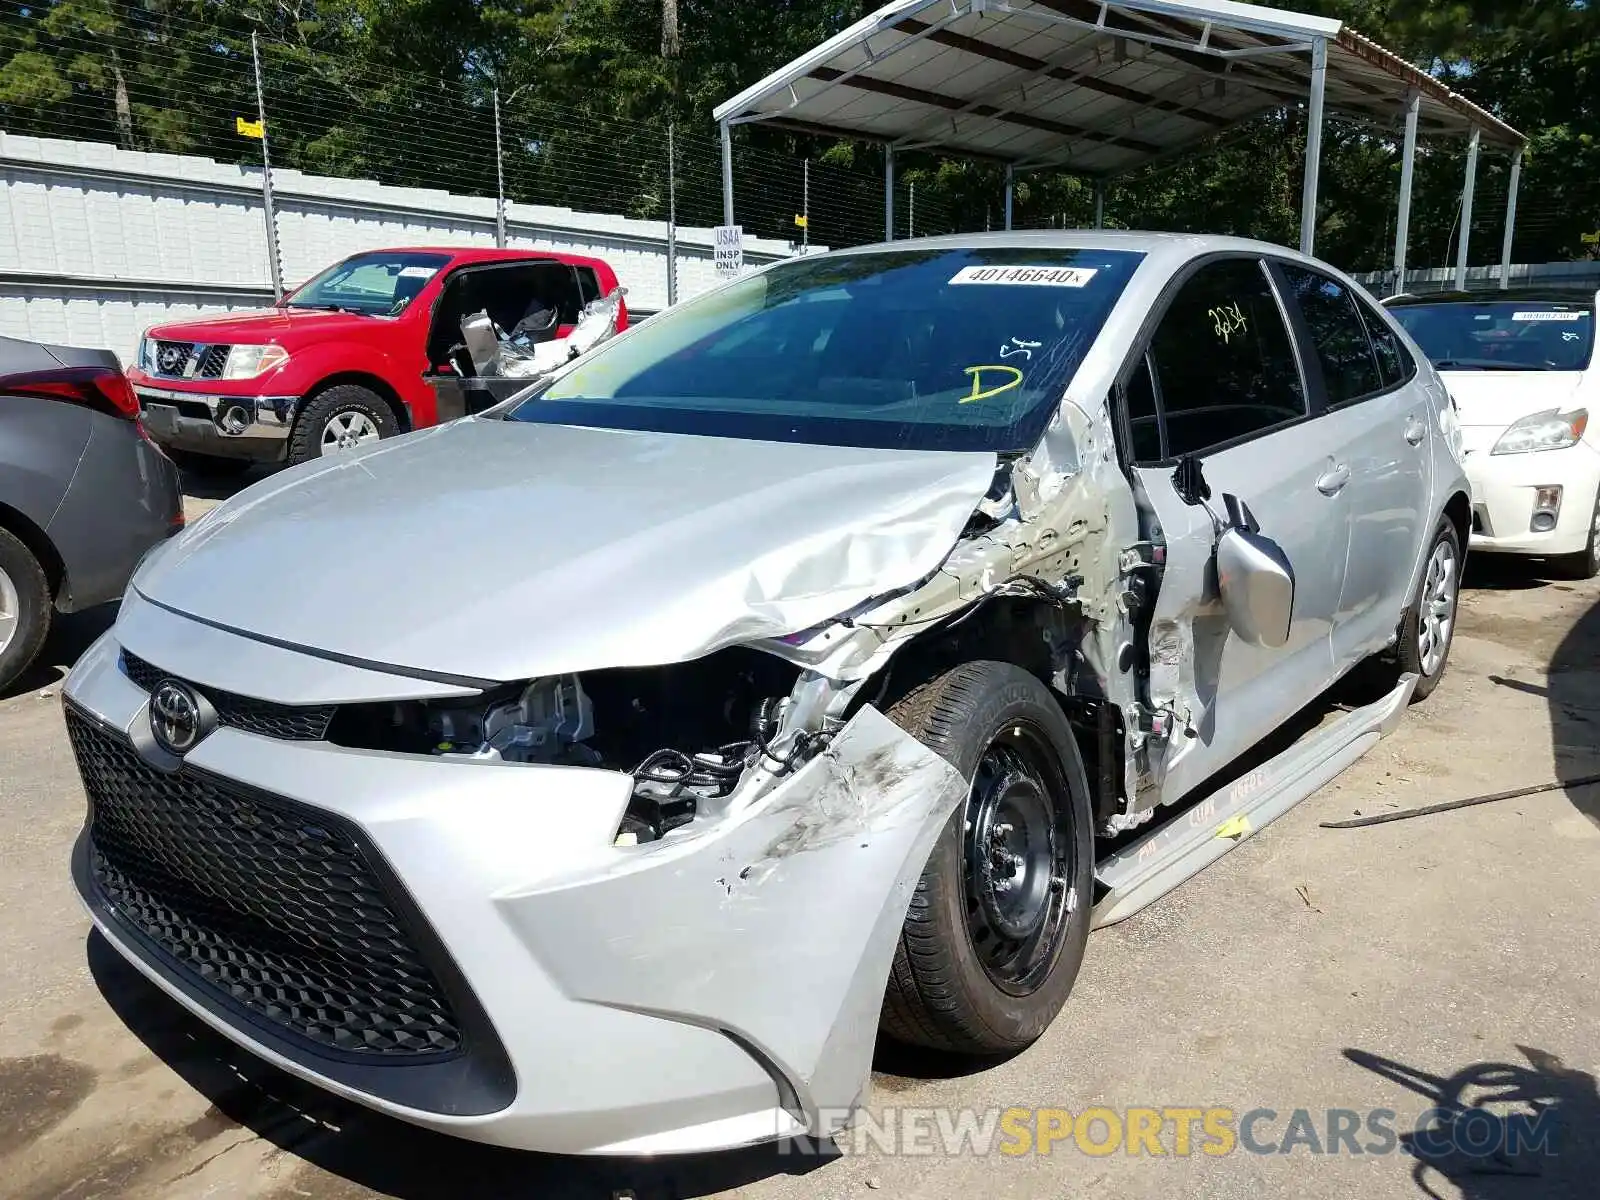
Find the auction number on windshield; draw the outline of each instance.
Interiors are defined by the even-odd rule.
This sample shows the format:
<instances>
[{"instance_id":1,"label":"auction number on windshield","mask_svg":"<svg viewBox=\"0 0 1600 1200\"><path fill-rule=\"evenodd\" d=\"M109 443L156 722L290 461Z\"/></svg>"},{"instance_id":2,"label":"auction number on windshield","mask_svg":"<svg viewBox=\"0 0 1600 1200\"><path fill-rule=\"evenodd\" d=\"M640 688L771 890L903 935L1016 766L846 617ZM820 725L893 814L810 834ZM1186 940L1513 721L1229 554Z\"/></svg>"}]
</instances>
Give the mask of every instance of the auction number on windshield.
<instances>
[{"instance_id":1,"label":"auction number on windshield","mask_svg":"<svg viewBox=\"0 0 1600 1200\"><path fill-rule=\"evenodd\" d=\"M1213 322L1215 335L1226 344L1230 342L1233 334L1248 332L1247 320L1239 303L1235 302L1210 308L1207 313Z\"/></svg>"}]
</instances>

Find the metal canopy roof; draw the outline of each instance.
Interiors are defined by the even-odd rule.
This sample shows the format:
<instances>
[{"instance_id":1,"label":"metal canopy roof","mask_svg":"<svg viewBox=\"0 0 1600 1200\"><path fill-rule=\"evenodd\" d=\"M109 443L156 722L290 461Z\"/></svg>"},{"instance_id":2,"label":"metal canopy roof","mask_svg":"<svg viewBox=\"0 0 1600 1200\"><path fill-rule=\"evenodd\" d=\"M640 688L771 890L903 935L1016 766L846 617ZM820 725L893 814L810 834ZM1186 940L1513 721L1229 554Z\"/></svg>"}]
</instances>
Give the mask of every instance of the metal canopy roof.
<instances>
[{"instance_id":1,"label":"metal canopy roof","mask_svg":"<svg viewBox=\"0 0 1600 1200\"><path fill-rule=\"evenodd\" d=\"M1271 109L1303 102L1312 86L1316 43L1325 45L1325 103L1333 111L1398 134L1414 98L1421 136L1468 136L1475 128L1483 142L1519 151L1523 135L1402 59L1331 19L1222 0L895 0L718 107L713 116L727 126L755 122L812 133L885 142L893 146L1004 161L1020 168L1055 167L1103 178L1178 152Z\"/></svg>"}]
</instances>

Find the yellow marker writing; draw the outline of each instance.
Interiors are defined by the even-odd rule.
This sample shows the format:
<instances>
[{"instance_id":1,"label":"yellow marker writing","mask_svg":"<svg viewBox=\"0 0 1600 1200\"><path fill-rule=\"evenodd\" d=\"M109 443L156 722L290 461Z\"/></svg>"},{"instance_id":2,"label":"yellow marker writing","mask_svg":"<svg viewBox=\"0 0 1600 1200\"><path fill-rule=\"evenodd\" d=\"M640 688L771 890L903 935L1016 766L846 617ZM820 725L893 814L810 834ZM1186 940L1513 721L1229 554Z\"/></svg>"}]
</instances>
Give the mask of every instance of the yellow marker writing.
<instances>
[{"instance_id":1,"label":"yellow marker writing","mask_svg":"<svg viewBox=\"0 0 1600 1200\"><path fill-rule=\"evenodd\" d=\"M992 398L1020 386L1024 378L1022 369L1004 365L985 365L965 368L964 372L972 377L972 392L959 402L964 404ZM1006 382L994 387L983 388L986 372L999 372L1009 376Z\"/></svg>"}]
</instances>

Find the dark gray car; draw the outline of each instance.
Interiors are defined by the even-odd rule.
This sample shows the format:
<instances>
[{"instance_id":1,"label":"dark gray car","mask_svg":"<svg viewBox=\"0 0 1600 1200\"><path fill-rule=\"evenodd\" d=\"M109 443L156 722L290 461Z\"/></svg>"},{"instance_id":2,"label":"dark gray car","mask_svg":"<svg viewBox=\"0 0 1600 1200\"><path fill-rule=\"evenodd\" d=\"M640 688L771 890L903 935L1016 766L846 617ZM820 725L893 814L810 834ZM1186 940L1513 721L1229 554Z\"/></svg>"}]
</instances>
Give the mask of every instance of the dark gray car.
<instances>
[{"instance_id":1,"label":"dark gray car","mask_svg":"<svg viewBox=\"0 0 1600 1200\"><path fill-rule=\"evenodd\" d=\"M137 421L138 403L113 352L54 346L0 337L0 692L17 679L42 648L54 611L72 612L118 598L138 562L150 548L183 527L179 474L171 462L144 436Z\"/></svg>"}]
</instances>

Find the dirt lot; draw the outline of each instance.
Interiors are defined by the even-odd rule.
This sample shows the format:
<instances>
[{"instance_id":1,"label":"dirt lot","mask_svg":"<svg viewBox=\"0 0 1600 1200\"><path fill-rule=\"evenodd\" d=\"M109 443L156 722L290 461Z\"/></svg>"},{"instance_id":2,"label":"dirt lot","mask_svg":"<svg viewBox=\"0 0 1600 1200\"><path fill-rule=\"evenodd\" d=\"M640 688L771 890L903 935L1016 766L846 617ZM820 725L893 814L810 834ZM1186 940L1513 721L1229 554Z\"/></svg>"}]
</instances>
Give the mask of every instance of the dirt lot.
<instances>
[{"instance_id":1,"label":"dirt lot","mask_svg":"<svg viewBox=\"0 0 1600 1200\"><path fill-rule=\"evenodd\" d=\"M1069 1138L1047 1155L887 1154L868 1146L808 1157L767 1149L681 1161L599 1163L487 1151L405 1127L325 1096L249 1059L181 1013L88 933L65 868L83 808L59 716L59 671L110 619L96 612L63 624L41 671L0 703L0 1152L0 1197L338 1198L685 1197L1010 1196L1593 1197L1600 1123L1596 880L1600 878L1600 788L1577 788L1364 829L1323 830L1321 822L1600 772L1600 586L1532 582L1521 570L1477 568L1470 578L1449 678L1389 739L1333 784L1148 911L1092 938L1085 970L1066 1010L1040 1044L1014 1059L957 1077L905 1054L882 1053L873 1106L879 1120L917 1121L930 1111L1110 1107L1273 1109L1252 1128L1257 1146L1284 1144L1298 1108L1324 1133L1328 1109L1390 1109L1401 1133L1435 1103L1554 1114L1558 1153L1505 1158L1389 1153L1314 1155L1302 1137L1289 1153L1171 1154L1087 1154Z\"/></svg>"}]
</instances>

